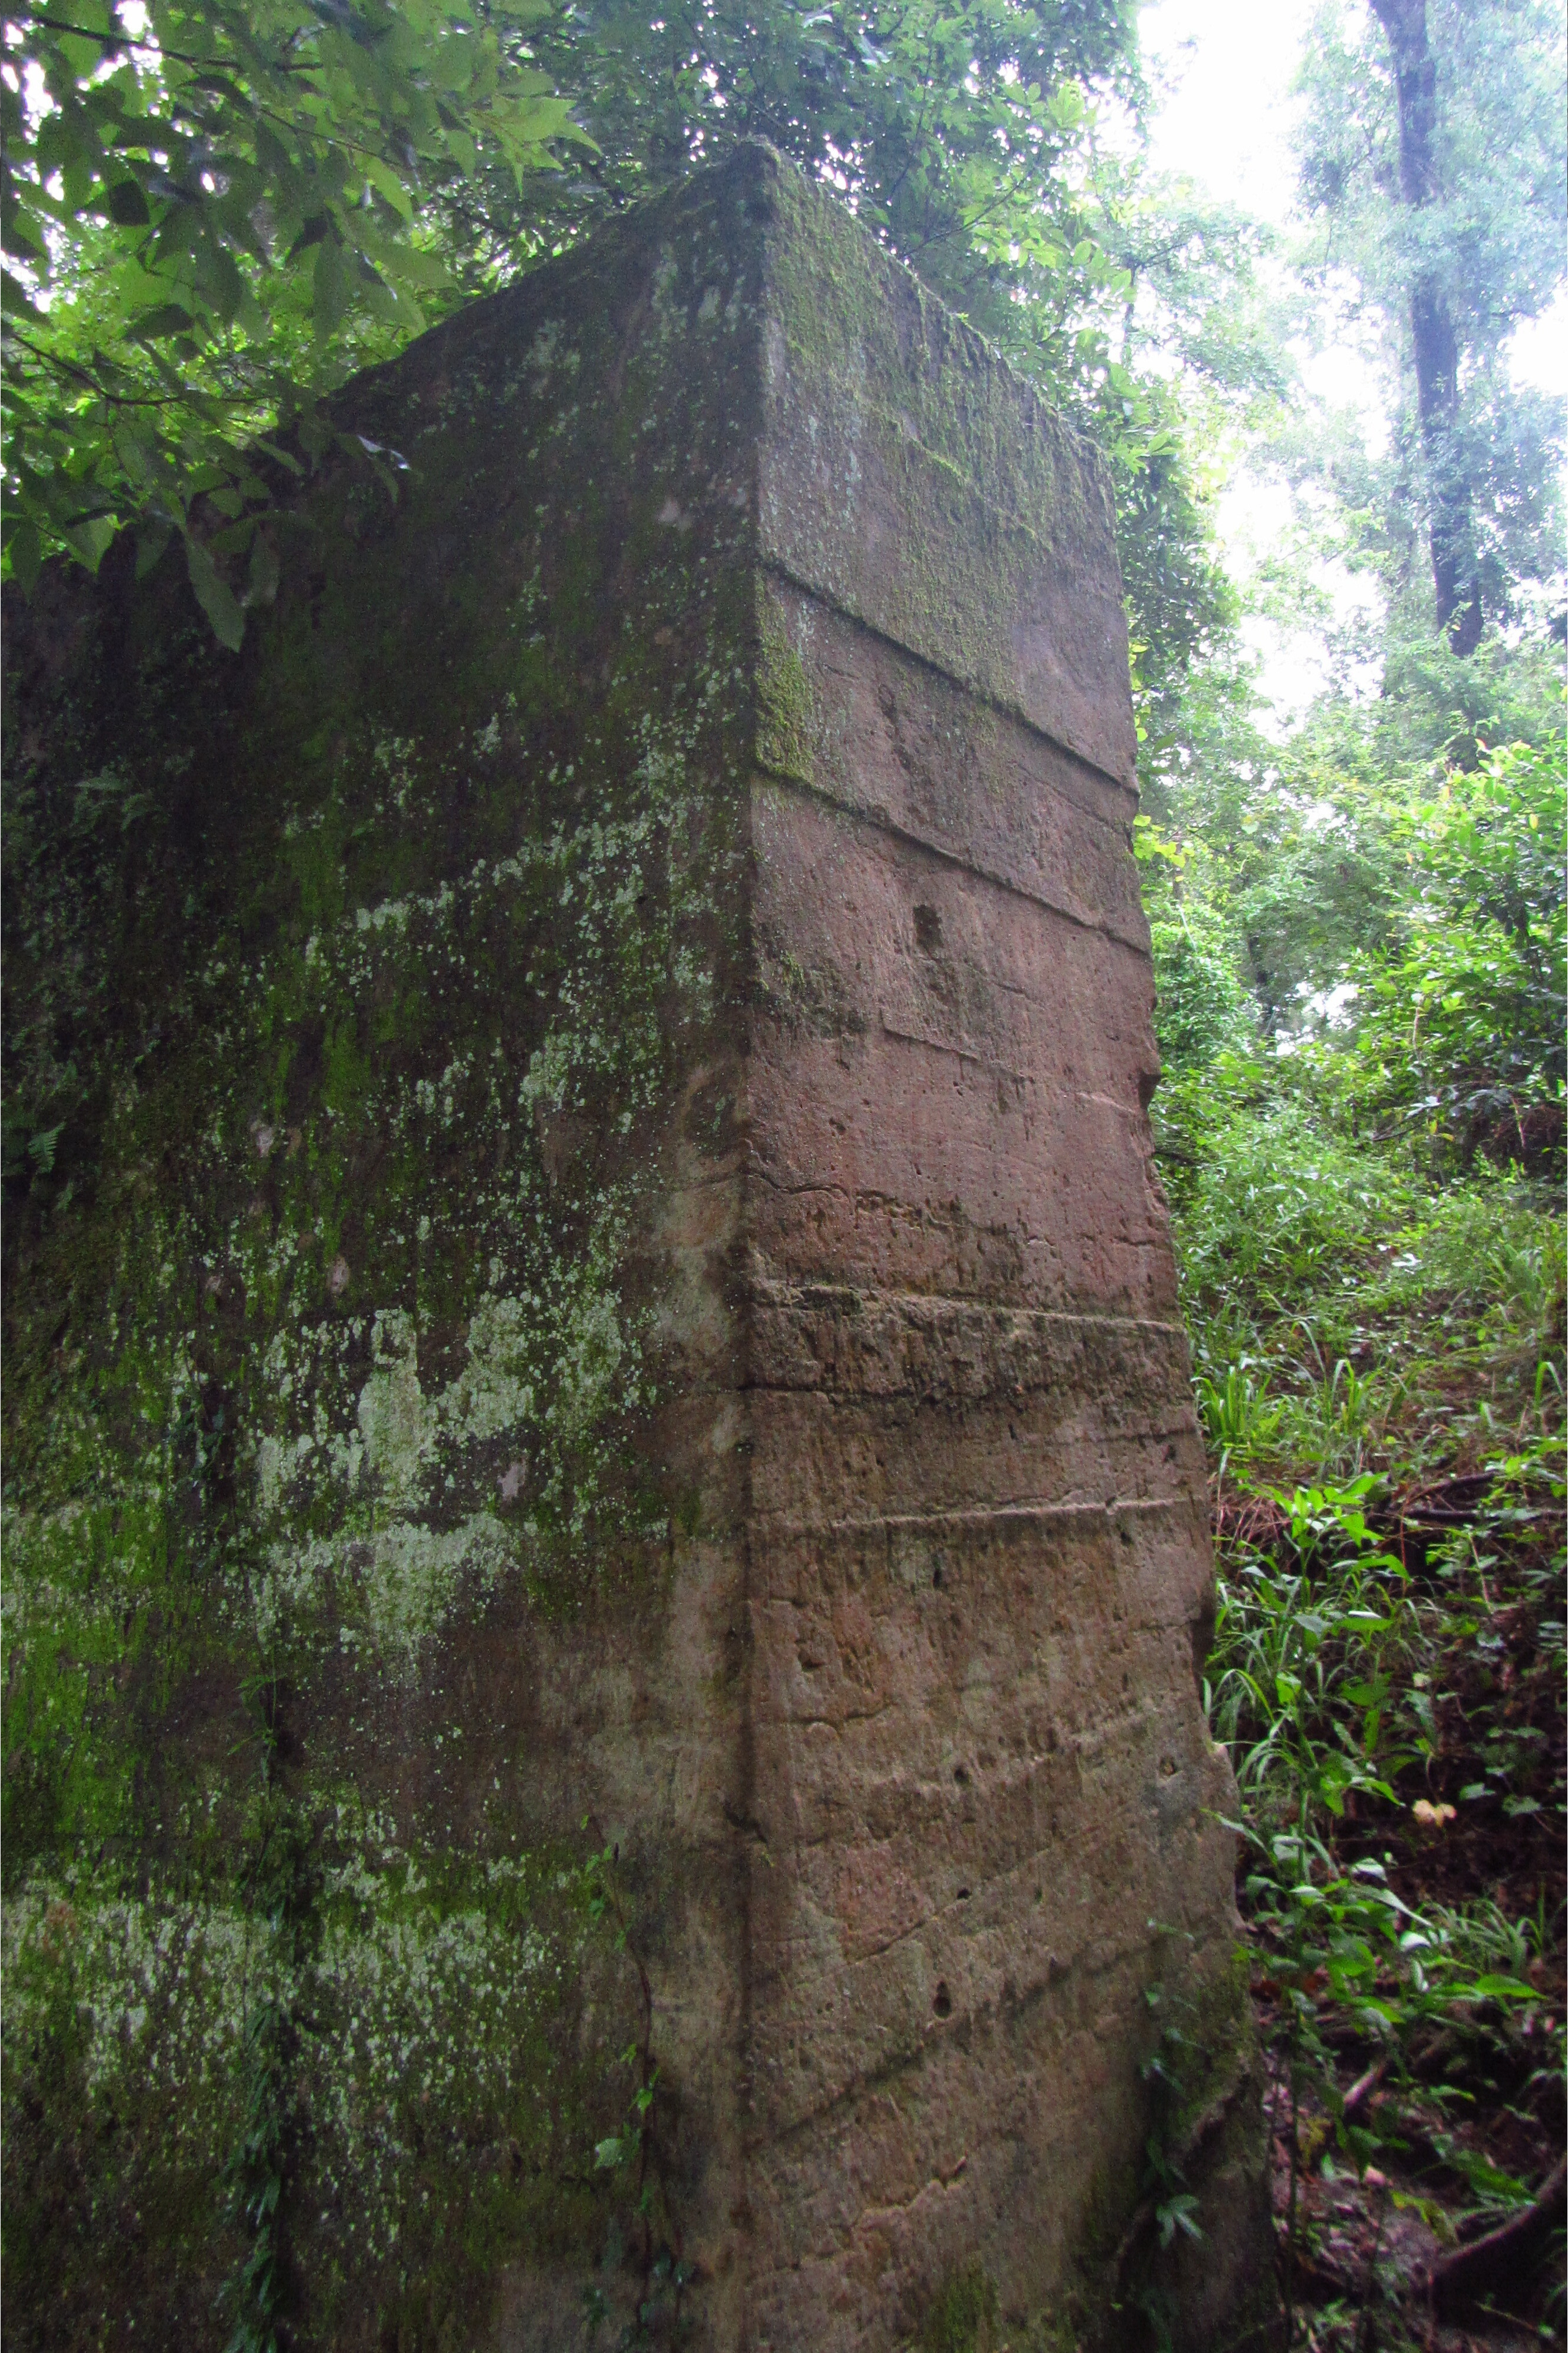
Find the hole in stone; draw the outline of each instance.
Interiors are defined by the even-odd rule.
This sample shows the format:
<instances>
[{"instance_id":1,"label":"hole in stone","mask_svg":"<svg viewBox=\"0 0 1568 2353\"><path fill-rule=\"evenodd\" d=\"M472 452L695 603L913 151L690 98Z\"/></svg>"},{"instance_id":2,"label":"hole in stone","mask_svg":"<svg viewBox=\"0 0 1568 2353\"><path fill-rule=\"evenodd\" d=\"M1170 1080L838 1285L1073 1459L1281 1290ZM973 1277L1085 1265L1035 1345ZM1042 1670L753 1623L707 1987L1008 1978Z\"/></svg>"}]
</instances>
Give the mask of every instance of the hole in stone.
<instances>
[{"instance_id":1,"label":"hole in stone","mask_svg":"<svg viewBox=\"0 0 1568 2353\"><path fill-rule=\"evenodd\" d=\"M971 1776L966 1767L961 1764L955 1767L953 1776L955 1782L961 1786L968 1787Z\"/></svg>"},{"instance_id":2,"label":"hole in stone","mask_svg":"<svg viewBox=\"0 0 1568 2353\"><path fill-rule=\"evenodd\" d=\"M957 1892L957 1900L963 1902L970 1900L970 1890L966 1887L961 1887Z\"/></svg>"},{"instance_id":3,"label":"hole in stone","mask_svg":"<svg viewBox=\"0 0 1568 2353\"><path fill-rule=\"evenodd\" d=\"M952 2014L952 2001L949 1989L945 1981L940 1981L936 1989L933 2008L938 2018L945 2019Z\"/></svg>"},{"instance_id":4,"label":"hole in stone","mask_svg":"<svg viewBox=\"0 0 1568 2353\"><path fill-rule=\"evenodd\" d=\"M942 1567L939 1564L934 1569L932 1580L934 1587L939 1589L942 1588L944 1581Z\"/></svg>"},{"instance_id":5,"label":"hole in stone","mask_svg":"<svg viewBox=\"0 0 1568 2353\"><path fill-rule=\"evenodd\" d=\"M941 947L942 935L940 918L936 910L929 904L917 904L913 911L914 924L917 944L924 953L931 954Z\"/></svg>"}]
</instances>

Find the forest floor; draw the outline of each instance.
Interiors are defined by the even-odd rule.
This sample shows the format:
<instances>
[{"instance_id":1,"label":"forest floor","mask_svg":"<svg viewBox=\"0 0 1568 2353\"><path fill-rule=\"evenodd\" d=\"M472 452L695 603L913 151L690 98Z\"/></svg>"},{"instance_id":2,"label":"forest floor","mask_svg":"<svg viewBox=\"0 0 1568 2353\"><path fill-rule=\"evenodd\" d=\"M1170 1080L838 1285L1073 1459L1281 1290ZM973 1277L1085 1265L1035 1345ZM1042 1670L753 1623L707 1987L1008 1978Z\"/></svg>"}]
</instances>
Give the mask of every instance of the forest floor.
<instances>
[{"instance_id":1,"label":"forest floor","mask_svg":"<svg viewBox=\"0 0 1568 2353\"><path fill-rule=\"evenodd\" d=\"M1288 1326L1264 1330L1243 1378L1212 1373L1199 1383L1215 1470L1213 1506L1222 1609L1210 1669L1212 1717L1236 1758L1246 1812L1237 1898L1254 1954L1253 1998L1265 2059L1277 2241L1293 2346L1316 2353L1503 2353L1566 2341L1563 2283L1568 1952L1565 1940L1562 1291L1550 1282L1525 1311L1372 1319L1331 1375L1307 1352L1291 1395ZM1306 1445L1303 1416L1315 1383L1320 1443ZM1397 1380L1376 1376L1404 1352Z\"/></svg>"}]
</instances>

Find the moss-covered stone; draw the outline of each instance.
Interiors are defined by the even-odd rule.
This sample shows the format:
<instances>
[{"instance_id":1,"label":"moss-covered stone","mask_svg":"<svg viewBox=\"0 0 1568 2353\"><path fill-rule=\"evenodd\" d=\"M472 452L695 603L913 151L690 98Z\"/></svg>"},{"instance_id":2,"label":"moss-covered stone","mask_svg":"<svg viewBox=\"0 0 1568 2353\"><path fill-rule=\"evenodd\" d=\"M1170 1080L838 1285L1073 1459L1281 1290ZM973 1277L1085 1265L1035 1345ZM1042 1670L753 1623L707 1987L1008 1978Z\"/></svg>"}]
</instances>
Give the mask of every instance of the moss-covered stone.
<instances>
[{"instance_id":1,"label":"moss-covered stone","mask_svg":"<svg viewBox=\"0 0 1568 2353\"><path fill-rule=\"evenodd\" d=\"M499 1614L516 1629L653 1605L700 1517L702 1477L658 1421L682 1331L656 1236L677 1150L722 1159L723 1130L678 1134L677 1113L721 1049L746 980L738 914L755 635L745 429L756 402L741 322L757 297L757 253L731 233L722 193L651 218L440 334L343 397L342 418L406 456L395 505L361 459L337 452L295 501L275 607L254 613L238 658L213 648L172 562L140 588L117 548L98 584L55 575L10 622L6 1821L9 2316L40 2345L153 2317L192 2344L214 2336L214 2291L244 2273L247 2022L272 2016L287 2314L319 2342L352 2342L413 2312L419 2343L520 2260L595 2263L616 2190L592 2156L625 2106L637 1997L580 1883L593 1788L531 1791L527 1705L498 1704L477 1724L459 1663ZM310 1861L298 1923L282 1926L266 1867L282 1808Z\"/></svg>"},{"instance_id":2,"label":"moss-covered stone","mask_svg":"<svg viewBox=\"0 0 1568 2353\"><path fill-rule=\"evenodd\" d=\"M947 2282L931 2306L919 2337L920 2353L993 2353L998 2340L1001 2310L995 2287L979 2263L970 2263Z\"/></svg>"},{"instance_id":3,"label":"moss-covered stone","mask_svg":"<svg viewBox=\"0 0 1568 2353\"><path fill-rule=\"evenodd\" d=\"M1128 2081L1083 2110L1088 2168L1131 2162L1148 1910L1185 1904L1211 1969L1224 1864L1202 1810L1215 1774L1193 1711L1182 1578L1202 1572L1179 1449L1185 1376L1138 1143L1148 991L1127 846L1126 681L1103 480L1070 434L819 191L749 149L346 388L334 447L281 495L279 589L234 656L215 647L173 555L142 583L118 546L96 581L54 570L6 620L5 2210L7 2318L29 2345L555 2346L645 2306L716 2351L855 2324L867 2352L932 2320L956 2348L1064 2274L1065 2221L1042 2252L1027 2200L1062 2159L1047 2104L1005 2123L994 2085L1061 2059L1088 2084L1114 2020ZM1091 1916L1063 1892L1101 1835L1121 1840L1116 1920L1059 1964L1041 1923ZM1109 1598L1079 1683L1103 1721L1063 1736L1055 1591ZM1070 1455L1072 1497L1020 1512L991 1488L1030 1412L1046 1482ZM917 1054L948 1058L945 1114L882 1121ZM926 1755L957 1723L1002 1795L983 1841L964 1764ZM894 1767L816 1765L883 1719L904 1726ZM1001 1597L980 1649L945 1577ZM811 1685L887 1682L896 1695L844 1715ZM1067 1137L1045 1197L1027 1120ZM1131 1714L1110 1681L1123 1650L1149 1683Z\"/></svg>"}]
</instances>

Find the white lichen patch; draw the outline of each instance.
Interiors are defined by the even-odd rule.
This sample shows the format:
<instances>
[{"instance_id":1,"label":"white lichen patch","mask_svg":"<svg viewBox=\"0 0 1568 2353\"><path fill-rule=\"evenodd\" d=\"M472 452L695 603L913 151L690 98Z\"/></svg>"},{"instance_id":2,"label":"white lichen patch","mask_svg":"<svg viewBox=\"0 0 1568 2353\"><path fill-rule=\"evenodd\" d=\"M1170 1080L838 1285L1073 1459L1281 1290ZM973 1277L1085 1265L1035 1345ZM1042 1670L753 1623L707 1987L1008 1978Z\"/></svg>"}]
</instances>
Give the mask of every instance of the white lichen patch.
<instances>
[{"instance_id":1,"label":"white lichen patch","mask_svg":"<svg viewBox=\"0 0 1568 2353\"><path fill-rule=\"evenodd\" d=\"M226 2152L234 2071L247 2007L279 1974L268 1930L237 1907L98 1896L89 1882L38 1880L6 1903L3 1923L7 2036L14 2048L24 2047L67 1988L81 2035L81 2067L87 2095L102 2099L110 2115L150 2100L157 2104L176 2160L219 2165Z\"/></svg>"},{"instance_id":2,"label":"white lichen patch","mask_svg":"<svg viewBox=\"0 0 1568 2353\"><path fill-rule=\"evenodd\" d=\"M363 1460L387 1505L395 1512L421 1501L435 1455L439 1426L438 1409L422 1394L417 1370L416 1333L412 1317L400 1309L377 1311L373 1324L373 1370L359 1397L355 1414L364 1450Z\"/></svg>"},{"instance_id":3,"label":"white lichen patch","mask_svg":"<svg viewBox=\"0 0 1568 2353\"><path fill-rule=\"evenodd\" d=\"M518 1539L492 1514L478 1513L450 1530L405 1520L378 1532L373 1541L369 1568L362 1587L371 1632L384 1651L414 1668L421 1643L440 1631L461 1599L475 1607L483 1602L519 1557Z\"/></svg>"},{"instance_id":4,"label":"white lichen patch","mask_svg":"<svg viewBox=\"0 0 1568 2353\"><path fill-rule=\"evenodd\" d=\"M443 1393L436 1409L443 1424L480 1443L529 1426L536 1413L542 1303L536 1293L526 1297L486 1296L469 1321L467 1336L468 1361L462 1371Z\"/></svg>"},{"instance_id":5,"label":"white lichen patch","mask_svg":"<svg viewBox=\"0 0 1568 2353\"><path fill-rule=\"evenodd\" d=\"M420 1326L406 1309L378 1309L367 1321L371 1366L346 1417L334 1426L322 1415L319 1381L312 1427L288 1439L268 1434L254 1455L258 1515L271 1537L249 1587L255 1630L265 1652L330 1607L356 1637L362 1627L390 1666L413 1672L422 1645L440 1634L459 1609L481 1607L507 1576L527 1570L546 1534L569 1543L586 1542L625 1419L649 1403L643 1336L648 1315L628 1315L615 1281L636 1198L626 1187L605 1192L584 1246L570 1256L542 1253L537 1288L483 1293L467 1324L460 1368L432 1395L420 1381ZM280 1396L313 1376L312 1354L331 1327L315 1327L295 1352L273 1344L267 1363ZM303 1536L289 1532L301 1516L313 1527L336 1517L336 1532ZM488 1268L493 1280L508 1271L498 1256Z\"/></svg>"},{"instance_id":6,"label":"white lichen patch","mask_svg":"<svg viewBox=\"0 0 1568 2353\"><path fill-rule=\"evenodd\" d=\"M582 1301L568 1324L560 1366L560 1394L556 1412L563 1434L572 1441L582 1441L619 1401L621 1367L627 1350L613 1295L599 1293Z\"/></svg>"},{"instance_id":7,"label":"white lichen patch","mask_svg":"<svg viewBox=\"0 0 1568 2353\"><path fill-rule=\"evenodd\" d=\"M462 2118L471 2141L489 2130L497 2139L542 2138L548 2125L547 2092L552 2064L544 2030L566 1974L565 1959L535 1931L495 1920L480 1911L405 1913L383 1903L364 1925L330 1924L322 1936L309 1988L324 2042L330 2035L333 2056L311 2099L312 2190L363 2263L385 2258L404 2236L430 2131Z\"/></svg>"}]
</instances>

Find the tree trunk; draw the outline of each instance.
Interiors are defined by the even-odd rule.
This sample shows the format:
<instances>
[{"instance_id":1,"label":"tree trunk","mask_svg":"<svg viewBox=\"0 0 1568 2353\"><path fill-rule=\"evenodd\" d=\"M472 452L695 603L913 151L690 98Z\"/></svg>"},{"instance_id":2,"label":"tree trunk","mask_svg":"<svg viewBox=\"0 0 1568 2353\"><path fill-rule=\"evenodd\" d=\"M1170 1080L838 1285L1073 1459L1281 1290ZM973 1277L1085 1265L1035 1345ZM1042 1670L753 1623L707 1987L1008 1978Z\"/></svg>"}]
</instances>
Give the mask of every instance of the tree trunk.
<instances>
[{"instance_id":1,"label":"tree trunk","mask_svg":"<svg viewBox=\"0 0 1568 2353\"><path fill-rule=\"evenodd\" d=\"M1479 640L1483 616L1474 562L1468 486L1456 446L1458 400L1457 335L1450 309L1436 275L1424 271L1412 285L1409 308L1416 377L1418 417L1428 474L1430 506L1429 543L1438 621L1458 654L1469 655ZM1426 0L1370 0L1389 41L1394 63L1399 126L1401 193L1405 205L1415 209L1432 203L1437 195L1436 164L1436 72L1427 37Z\"/></svg>"}]
</instances>

